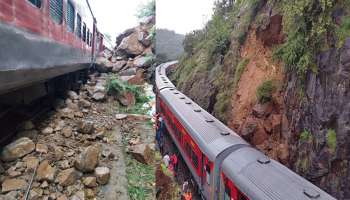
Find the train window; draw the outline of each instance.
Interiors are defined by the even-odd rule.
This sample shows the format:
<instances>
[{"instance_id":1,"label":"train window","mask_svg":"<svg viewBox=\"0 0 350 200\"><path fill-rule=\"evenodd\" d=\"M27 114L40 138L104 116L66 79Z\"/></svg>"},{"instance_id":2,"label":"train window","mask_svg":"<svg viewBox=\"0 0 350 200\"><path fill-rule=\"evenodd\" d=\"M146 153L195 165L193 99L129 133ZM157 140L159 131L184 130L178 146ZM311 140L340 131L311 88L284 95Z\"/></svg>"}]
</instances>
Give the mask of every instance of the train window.
<instances>
[{"instance_id":1,"label":"train window","mask_svg":"<svg viewBox=\"0 0 350 200\"><path fill-rule=\"evenodd\" d=\"M41 8L41 0L29 0L29 2L30 2L34 5L39 8Z\"/></svg>"},{"instance_id":2,"label":"train window","mask_svg":"<svg viewBox=\"0 0 350 200\"><path fill-rule=\"evenodd\" d=\"M83 23L83 37L82 38L85 43L86 40L86 25L87 24Z\"/></svg>"},{"instance_id":3,"label":"train window","mask_svg":"<svg viewBox=\"0 0 350 200\"><path fill-rule=\"evenodd\" d=\"M52 19L56 22L60 24L62 23L63 13L63 0L50 0L50 15Z\"/></svg>"},{"instance_id":4,"label":"train window","mask_svg":"<svg viewBox=\"0 0 350 200\"><path fill-rule=\"evenodd\" d=\"M86 35L87 38L86 43L89 44L90 38L90 31L91 30L87 29L87 37Z\"/></svg>"},{"instance_id":5,"label":"train window","mask_svg":"<svg viewBox=\"0 0 350 200\"><path fill-rule=\"evenodd\" d=\"M92 33L90 33L90 48L92 45Z\"/></svg>"},{"instance_id":6,"label":"train window","mask_svg":"<svg viewBox=\"0 0 350 200\"><path fill-rule=\"evenodd\" d=\"M76 33L79 38L81 38L81 25L82 27L81 17L78 13L77 16L77 24Z\"/></svg>"},{"instance_id":7,"label":"train window","mask_svg":"<svg viewBox=\"0 0 350 200\"><path fill-rule=\"evenodd\" d=\"M206 176L206 180L208 185L210 185L210 166L208 165L205 166Z\"/></svg>"},{"instance_id":8,"label":"train window","mask_svg":"<svg viewBox=\"0 0 350 200\"><path fill-rule=\"evenodd\" d=\"M75 10L73 4L69 1L68 0L67 9L67 25L68 29L70 32L74 32L75 18Z\"/></svg>"}]
</instances>

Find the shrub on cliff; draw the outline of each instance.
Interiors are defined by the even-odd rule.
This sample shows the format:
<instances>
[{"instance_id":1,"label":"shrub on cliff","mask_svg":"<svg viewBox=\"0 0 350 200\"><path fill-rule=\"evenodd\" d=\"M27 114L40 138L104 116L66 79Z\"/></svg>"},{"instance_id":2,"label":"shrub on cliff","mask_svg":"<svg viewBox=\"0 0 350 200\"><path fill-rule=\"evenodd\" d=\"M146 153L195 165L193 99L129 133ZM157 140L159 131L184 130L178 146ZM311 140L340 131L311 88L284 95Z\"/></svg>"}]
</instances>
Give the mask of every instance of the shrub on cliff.
<instances>
[{"instance_id":1,"label":"shrub on cliff","mask_svg":"<svg viewBox=\"0 0 350 200\"><path fill-rule=\"evenodd\" d=\"M273 82L270 80L263 82L257 89L257 93L256 93L258 101L261 103L265 103L271 101L272 99L272 92L274 87L273 86Z\"/></svg>"}]
</instances>

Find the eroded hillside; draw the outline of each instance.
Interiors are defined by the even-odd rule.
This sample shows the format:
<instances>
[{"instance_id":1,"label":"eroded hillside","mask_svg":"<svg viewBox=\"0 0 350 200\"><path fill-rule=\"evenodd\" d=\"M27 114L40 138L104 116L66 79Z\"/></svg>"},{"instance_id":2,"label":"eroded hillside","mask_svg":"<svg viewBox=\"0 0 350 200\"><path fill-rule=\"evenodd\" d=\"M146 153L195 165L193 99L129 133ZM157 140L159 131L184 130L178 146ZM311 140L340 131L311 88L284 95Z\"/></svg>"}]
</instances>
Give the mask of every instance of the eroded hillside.
<instances>
[{"instance_id":1,"label":"eroded hillside","mask_svg":"<svg viewBox=\"0 0 350 200\"><path fill-rule=\"evenodd\" d=\"M225 122L251 143L273 158L278 160L336 197L340 199L350 198L350 171L349 160L350 146L349 126L350 103L349 98L350 84L350 0L333 1L329 0L268 0L238 0L234 2L229 0L221 0L216 3L214 15L203 30L194 31L186 36L184 46L186 53L181 60L180 64L173 77L178 87L203 107Z\"/></svg>"}]
</instances>

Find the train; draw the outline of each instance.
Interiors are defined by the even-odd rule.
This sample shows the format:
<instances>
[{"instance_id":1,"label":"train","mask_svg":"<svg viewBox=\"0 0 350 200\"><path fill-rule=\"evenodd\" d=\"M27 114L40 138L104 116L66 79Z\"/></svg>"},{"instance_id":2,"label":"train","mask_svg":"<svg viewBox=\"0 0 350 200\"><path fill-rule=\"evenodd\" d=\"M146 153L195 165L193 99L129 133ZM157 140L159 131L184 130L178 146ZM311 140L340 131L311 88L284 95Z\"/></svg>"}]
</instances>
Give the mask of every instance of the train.
<instances>
[{"instance_id":1,"label":"train","mask_svg":"<svg viewBox=\"0 0 350 200\"><path fill-rule=\"evenodd\" d=\"M249 144L237 134L177 89L167 76L168 69L175 66L178 62L168 62L158 66L155 73L156 111L162 117L168 132L192 175L202 199L211 200L326 200L335 200L332 196L278 162L270 158Z\"/></svg>"},{"instance_id":2,"label":"train","mask_svg":"<svg viewBox=\"0 0 350 200\"><path fill-rule=\"evenodd\" d=\"M79 72L83 72L90 67L98 55L104 48L103 44L104 36L99 31L97 27L97 21L93 13L88 0L0 0L0 47L0 93L5 97L0 98L1 103L13 103L12 99L23 102L23 99L33 99L47 94L50 87L50 83L54 78L61 77L61 82L63 83L71 80L75 81L79 79Z\"/></svg>"}]
</instances>

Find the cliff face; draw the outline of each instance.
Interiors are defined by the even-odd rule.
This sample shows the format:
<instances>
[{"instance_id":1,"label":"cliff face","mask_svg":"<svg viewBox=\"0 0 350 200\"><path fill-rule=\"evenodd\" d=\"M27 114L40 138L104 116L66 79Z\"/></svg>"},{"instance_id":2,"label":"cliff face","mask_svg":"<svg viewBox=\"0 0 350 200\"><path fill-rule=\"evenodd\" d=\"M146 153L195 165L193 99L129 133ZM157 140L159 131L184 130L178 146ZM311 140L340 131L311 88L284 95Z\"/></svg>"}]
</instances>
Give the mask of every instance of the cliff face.
<instances>
[{"instance_id":1,"label":"cliff face","mask_svg":"<svg viewBox=\"0 0 350 200\"><path fill-rule=\"evenodd\" d=\"M173 77L179 88L202 106L226 123L248 141L273 158L281 162L339 199L350 198L350 99L350 1L346 0L331 1L327 0L300 0L286 1L282 0L266 1L252 0L231 2L226 0L217 2L214 16L203 30L195 31L185 37L185 49L186 53Z\"/></svg>"}]
</instances>

